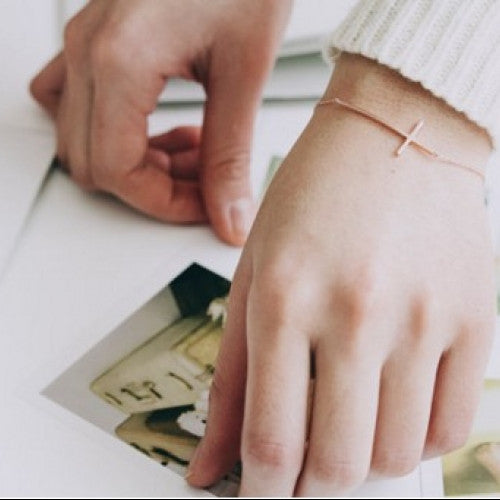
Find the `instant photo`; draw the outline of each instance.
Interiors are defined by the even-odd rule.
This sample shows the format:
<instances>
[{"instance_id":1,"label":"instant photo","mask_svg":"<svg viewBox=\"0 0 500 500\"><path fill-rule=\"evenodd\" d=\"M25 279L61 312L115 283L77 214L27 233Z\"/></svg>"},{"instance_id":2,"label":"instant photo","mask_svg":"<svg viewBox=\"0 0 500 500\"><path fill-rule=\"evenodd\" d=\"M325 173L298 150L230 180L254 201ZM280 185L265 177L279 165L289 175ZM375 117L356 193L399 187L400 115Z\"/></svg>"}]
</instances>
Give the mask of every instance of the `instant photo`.
<instances>
[{"instance_id":1,"label":"instant photo","mask_svg":"<svg viewBox=\"0 0 500 500\"><path fill-rule=\"evenodd\" d=\"M204 435L208 406L208 394L226 317L226 301L231 282L194 262L154 297L126 320L44 391L45 395L73 409L82 416L128 444L135 451L184 476L200 437ZM234 495L237 491L240 476L237 465L233 472L209 490L220 497ZM71 386L78 377L87 377L87 395L78 403L71 400ZM124 352L123 344L135 346Z\"/></svg>"}]
</instances>

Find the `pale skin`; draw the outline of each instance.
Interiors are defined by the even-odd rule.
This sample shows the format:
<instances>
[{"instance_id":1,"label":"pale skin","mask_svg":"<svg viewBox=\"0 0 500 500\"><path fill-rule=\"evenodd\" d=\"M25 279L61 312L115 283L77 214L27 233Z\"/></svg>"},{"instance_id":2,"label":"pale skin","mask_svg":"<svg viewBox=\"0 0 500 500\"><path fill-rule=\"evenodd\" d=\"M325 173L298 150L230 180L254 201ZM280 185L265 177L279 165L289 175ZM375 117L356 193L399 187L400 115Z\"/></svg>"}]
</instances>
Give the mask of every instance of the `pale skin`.
<instances>
[{"instance_id":1,"label":"pale skin","mask_svg":"<svg viewBox=\"0 0 500 500\"><path fill-rule=\"evenodd\" d=\"M423 458L447 452L463 444L469 433L494 328L495 308L493 261L481 179L469 172L433 161L409 146L398 159L394 155L402 140L370 121L333 105L317 109L275 178L258 213L235 274L230 296L227 324L211 392L207 433L191 465L188 480L194 486L209 486L241 459L244 467L240 495L326 495L347 493L369 477L393 477L411 472ZM324 97L342 96L410 131L420 117L426 120L418 139L449 157L483 167L492 147L486 133L429 92L371 60L345 54L339 60ZM218 140L218 151L233 151L232 142L238 134L224 138L206 130L217 107L215 101L207 107L201 139L202 159L193 178L214 229L227 241L238 243L210 205L211 196L223 198L224 179L239 179L240 167L232 177L230 162L218 170L210 158ZM32 87L44 89L39 99L57 117L59 143L77 146L85 135L76 138L59 115L76 117L76 108L65 108L66 78L51 102L39 78L49 78L42 74ZM226 10L232 2L212 2L209 22L231 21L232 33L239 33L238 19L246 26L248 20ZM272 1L282 9L273 13L269 38L276 46L290 5ZM208 36L204 52L227 51L222 61L234 60L233 46ZM310 426L305 425L311 359L314 363L315 380ZM184 57L183 40L191 47L186 28L168 54L174 59ZM179 193L178 215L185 214L180 206L196 207L189 193ZM238 115L251 130L255 104ZM81 117L100 113L97 104L85 101ZM184 133L169 138L170 161L174 162L176 143ZM104 156L112 170L116 151L113 146ZM243 70L236 78L253 79L252 72ZM106 71L102 78L120 84ZM73 173L71 153L64 157ZM146 183L141 196L149 197ZM97 159L91 171L101 168Z\"/></svg>"}]
</instances>

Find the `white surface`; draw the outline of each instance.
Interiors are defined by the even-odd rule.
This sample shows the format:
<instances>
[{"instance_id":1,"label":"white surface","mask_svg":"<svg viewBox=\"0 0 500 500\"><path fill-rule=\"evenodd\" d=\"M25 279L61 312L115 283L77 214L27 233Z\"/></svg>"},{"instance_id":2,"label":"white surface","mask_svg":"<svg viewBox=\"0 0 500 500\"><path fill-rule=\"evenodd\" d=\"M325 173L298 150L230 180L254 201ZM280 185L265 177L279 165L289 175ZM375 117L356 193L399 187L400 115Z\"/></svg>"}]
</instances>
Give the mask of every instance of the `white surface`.
<instances>
[{"instance_id":1,"label":"white surface","mask_svg":"<svg viewBox=\"0 0 500 500\"><path fill-rule=\"evenodd\" d=\"M2 0L1 5L0 28L0 59L2 67L2 76L0 80L0 123L47 130L49 125L36 110L28 94L29 81L36 73L55 52L58 45L57 30L57 10L56 0Z\"/></svg>"},{"instance_id":2,"label":"white surface","mask_svg":"<svg viewBox=\"0 0 500 500\"><path fill-rule=\"evenodd\" d=\"M0 251L0 278L12 252L20 232L44 177L54 152L53 135L44 132L0 125L0 188L1 192L0 201L0 226L1 230ZM30 147L23 147L28 143Z\"/></svg>"},{"instance_id":3,"label":"white surface","mask_svg":"<svg viewBox=\"0 0 500 500\"><path fill-rule=\"evenodd\" d=\"M16 240L47 170L54 149L50 123L36 107L28 95L28 82L37 70L54 51L56 46L56 28L55 1L13 0L1 2L2 14L0 18L0 60L2 64L2 77L0 81L0 280L4 268L15 245Z\"/></svg>"}]
</instances>

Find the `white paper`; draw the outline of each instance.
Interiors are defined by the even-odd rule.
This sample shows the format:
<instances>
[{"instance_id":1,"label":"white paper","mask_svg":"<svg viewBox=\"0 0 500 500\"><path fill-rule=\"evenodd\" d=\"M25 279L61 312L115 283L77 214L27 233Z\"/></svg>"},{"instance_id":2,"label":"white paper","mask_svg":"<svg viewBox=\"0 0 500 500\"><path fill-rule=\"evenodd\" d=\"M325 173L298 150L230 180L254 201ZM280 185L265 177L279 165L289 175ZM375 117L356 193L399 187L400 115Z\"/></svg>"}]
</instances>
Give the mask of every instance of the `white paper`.
<instances>
[{"instance_id":1,"label":"white paper","mask_svg":"<svg viewBox=\"0 0 500 500\"><path fill-rule=\"evenodd\" d=\"M44 178L48 170L54 150L54 141L51 132L0 125L0 279L29 213Z\"/></svg>"}]
</instances>

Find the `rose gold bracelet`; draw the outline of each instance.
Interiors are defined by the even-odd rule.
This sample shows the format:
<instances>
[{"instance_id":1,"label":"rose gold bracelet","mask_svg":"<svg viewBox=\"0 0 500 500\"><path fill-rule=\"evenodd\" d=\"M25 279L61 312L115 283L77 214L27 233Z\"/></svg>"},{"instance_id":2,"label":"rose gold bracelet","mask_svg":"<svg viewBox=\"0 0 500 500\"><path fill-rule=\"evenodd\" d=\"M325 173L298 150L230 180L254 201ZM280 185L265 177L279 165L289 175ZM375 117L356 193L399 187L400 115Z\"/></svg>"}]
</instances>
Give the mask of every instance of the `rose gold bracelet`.
<instances>
[{"instance_id":1,"label":"rose gold bracelet","mask_svg":"<svg viewBox=\"0 0 500 500\"><path fill-rule=\"evenodd\" d=\"M371 120L396 134L401 137L404 141L395 152L395 156L399 157L408 146L412 146L433 159L449 165L461 168L480 176L484 182L485 176L482 170L474 166L464 164L444 156L416 141L417 136L424 124L424 120L420 119L413 127L409 133L406 132L388 123L383 119L366 110L335 97L336 98L319 101L315 107L326 105L336 104L357 114Z\"/></svg>"}]
</instances>

